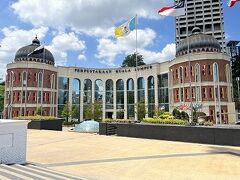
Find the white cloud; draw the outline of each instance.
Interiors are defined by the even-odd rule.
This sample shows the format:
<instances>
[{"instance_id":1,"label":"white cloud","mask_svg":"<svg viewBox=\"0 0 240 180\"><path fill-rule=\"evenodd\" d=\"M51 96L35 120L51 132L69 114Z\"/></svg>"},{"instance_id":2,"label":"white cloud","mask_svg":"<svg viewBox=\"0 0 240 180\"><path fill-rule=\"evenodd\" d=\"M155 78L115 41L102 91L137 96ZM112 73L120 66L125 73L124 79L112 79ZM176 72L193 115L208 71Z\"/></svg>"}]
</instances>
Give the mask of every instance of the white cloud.
<instances>
[{"instance_id":1,"label":"white cloud","mask_svg":"<svg viewBox=\"0 0 240 180\"><path fill-rule=\"evenodd\" d=\"M21 20L25 22L29 22L36 26L45 26L55 28L64 28L69 27L77 31L83 32L90 35L102 36L105 37L106 31L110 31L109 29L115 25L115 24L132 17L137 13L139 17L151 19L156 19L163 18L157 14L159 8L170 3L168 0L146 0L142 1L136 0L99 0L101 1L93 0L73 0L69 1L63 0L50 0L42 2L42 0L19 0L13 3L11 7Z\"/></svg>"},{"instance_id":2,"label":"white cloud","mask_svg":"<svg viewBox=\"0 0 240 180\"><path fill-rule=\"evenodd\" d=\"M0 68L0 76L3 74L5 74L6 68L5 69L6 65L7 64L13 61L14 59L15 54L18 49L31 43L35 36L37 35L39 40L43 39L43 38L46 34L48 32L48 28L44 27L36 28L30 30L26 30L20 29L14 26L10 26L12 27L6 27L1 30L1 33L2 31L4 37L3 38L0 42L1 45L0 50Z\"/></svg>"},{"instance_id":3,"label":"white cloud","mask_svg":"<svg viewBox=\"0 0 240 180\"><path fill-rule=\"evenodd\" d=\"M115 59L118 54L127 54L132 53L135 51L136 47L136 40L135 31L131 33L126 37L116 39L104 38L98 40L98 44L97 48L98 52L95 56L100 59L101 62L105 64L113 66L114 64ZM138 47L139 49L143 49L152 44L154 39L156 38L156 33L151 29L147 28L145 29L139 29L138 32Z\"/></svg>"},{"instance_id":4,"label":"white cloud","mask_svg":"<svg viewBox=\"0 0 240 180\"><path fill-rule=\"evenodd\" d=\"M9 63L14 61L15 54L19 48L31 44L32 41L37 34L39 40L41 41L46 35L48 31L48 28L44 27L36 28L29 30L24 30L13 26L8 28L6 27L1 30L3 34L4 38L0 41L1 46L0 49L0 67L4 67L5 68L0 68L0 78L5 74L6 70L6 65ZM65 65L66 61L68 57L68 51L76 51L80 53L81 53L80 59L84 59L84 54L83 50L85 50L86 49L85 42L79 39L75 33L72 32L68 33L59 33L53 38L51 44L49 45L44 46L53 53L55 60L56 64L61 65Z\"/></svg>"},{"instance_id":5,"label":"white cloud","mask_svg":"<svg viewBox=\"0 0 240 180\"><path fill-rule=\"evenodd\" d=\"M139 50L139 53L143 55L144 59L144 62L148 64L150 63L154 63L158 62L158 63L167 61L172 60L175 58L176 50L176 46L173 42L172 44L168 44L163 48L161 52L157 52L145 50L143 49Z\"/></svg>"},{"instance_id":6,"label":"white cloud","mask_svg":"<svg viewBox=\"0 0 240 180\"><path fill-rule=\"evenodd\" d=\"M116 65L115 64L116 56L120 54L131 54L135 52L136 46L136 39L135 34L133 31L129 36L121 38L114 40L109 38L105 38L99 39L97 48L98 52L95 56L100 59L100 62L107 65L112 66ZM168 44L164 47L162 51L158 52L147 50L146 50L153 42L156 37L156 33L151 29L147 28L148 29L138 30L138 52L143 55L145 63L151 63L169 61L167 60L172 60L175 56L176 51L175 44Z\"/></svg>"},{"instance_id":7,"label":"white cloud","mask_svg":"<svg viewBox=\"0 0 240 180\"><path fill-rule=\"evenodd\" d=\"M113 39L105 38L99 39L97 48L98 52L95 56L99 58L101 63L113 66L115 65L116 56L120 54L131 54L135 52L136 46L136 39L135 32L133 32L126 37L125 37L114 40ZM153 44L154 39L156 38L156 33L151 29L148 28L144 29L139 29L138 32L138 52L142 53L145 56L150 59L150 54L154 55L154 57L160 57L160 53L153 52L145 50L149 45ZM153 62L152 60L148 60L148 62ZM165 54L166 50L164 50Z\"/></svg>"},{"instance_id":8,"label":"white cloud","mask_svg":"<svg viewBox=\"0 0 240 180\"><path fill-rule=\"evenodd\" d=\"M74 51L81 52L86 49L85 42L85 41L80 40L74 32L69 32L71 33L60 33L55 36L52 41L50 45L45 47L48 49L53 53L55 60L56 64L59 65L65 65L68 57L68 51Z\"/></svg>"},{"instance_id":9,"label":"white cloud","mask_svg":"<svg viewBox=\"0 0 240 180\"><path fill-rule=\"evenodd\" d=\"M87 60L85 55L84 54L80 54L78 57L79 60L83 60L86 61Z\"/></svg>"}]
</instances>

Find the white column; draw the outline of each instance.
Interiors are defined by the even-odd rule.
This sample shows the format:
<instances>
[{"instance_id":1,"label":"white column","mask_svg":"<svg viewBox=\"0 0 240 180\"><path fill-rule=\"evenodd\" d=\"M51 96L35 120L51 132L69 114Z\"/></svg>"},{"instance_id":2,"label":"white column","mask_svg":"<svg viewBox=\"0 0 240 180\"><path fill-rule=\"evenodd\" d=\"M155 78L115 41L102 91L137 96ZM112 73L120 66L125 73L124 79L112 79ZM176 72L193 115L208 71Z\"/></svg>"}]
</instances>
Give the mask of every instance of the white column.
<instances>
[{"instance_id":1,"label":"white column","mask_svg":"<svg viewBox=\"0 0 240 180\"><path fill-rule=\"evenodd\" d=\"M154 89L155 103L155 108L158 108L158 97L159 99L158 94L158 76L156 76L158 75L154 76Z\"/></svg>"},{"instance_id":2,"label":"white column","mask_svg":"<svg viewBox=\"0 0 240 180\"><path fill-rule=\"evenodd\" d=\"M105 114L106 108L105 110L106 106L105 103L106 105L105 101L106 103L106 88L105 90L106 86L106 82L107 81L103 80L103 97L102 102L103 100L102 107L102 117L103 121L105 118L106 112Z\"/></svg>"},{"instance_id":3,"label":"white column","mask_svg":"<svg viewBox=\"0 0 240 180\"><path fill-rule=\"evenodd\" d=\"M92 80L92 103L96 102L95 101L95 80Z\"/></svg>"},{"instance_id":4,"label":"white column","mask_svg":"<svg viewBox=\"0 0 240 180\"><path fill-rule=\"evenodd\" d=\"M146 78L148 77L144 78L144 85L145 87L144 86L145 92L145 117L148 117L148 78Z\"/></svg>"},{"instance_id":5,"label":"white column","mask_svg":"<svg viewBox=\"0 0 240 180\"><path fill-rule=\"evenodd\" d=\"M128 119L127 116L127 81L128 80L124 81L124 119Z\"/></svg>"},{"instance_id":6,"label":"white column","mask_svg":"<svg viewBox=\"0 0 240 180\"><path fill-rule=\"evenodd\" d=\"M137 87L138 89L137 84L137 76L136 79L134 81L134 96L135 108L134 106L135 112L135 121L139 120L138 119L137 114L137 110L138 96L138 92Z\"/></svg>"},{"instance_id":7,"label":"white column","mask_svg":"<svg viewBox=\"0 0 240 180\"><path fill-rule=\"evenodd\" d=\"M113 81L113 119L116 119L117 115L116 117L116 111L117 113L116 108L116 81Z\"/></svg>"}]
</instances>

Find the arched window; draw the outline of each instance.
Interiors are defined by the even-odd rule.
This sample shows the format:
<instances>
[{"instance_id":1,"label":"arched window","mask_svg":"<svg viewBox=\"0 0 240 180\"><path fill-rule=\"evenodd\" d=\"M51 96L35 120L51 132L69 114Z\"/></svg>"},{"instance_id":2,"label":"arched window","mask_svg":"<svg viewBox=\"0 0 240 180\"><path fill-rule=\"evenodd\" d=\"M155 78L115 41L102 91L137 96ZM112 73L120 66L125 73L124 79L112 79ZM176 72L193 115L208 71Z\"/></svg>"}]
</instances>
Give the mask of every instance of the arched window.
<instances>
[{"instance_id":1,"label":"arched window","mask_svg":"<svg viewBox=\"0 0 240 180\"><path fill-rule=\"evenodd\" d=\"M103 95L104 91L103 81L99 79L95 81L95 101L98 103L102 104Z\"/></svg>"},{"instance_id":2,"label":"arched window","mask_svg":"<svg viewBox=\"0 0 240 180\"><path fill-rule=\"evenodd\" d=\"M179 93L180 101L180 102L184 102L184 87L183 82L184 84L184 75L183 68L181 65L179 68L179 91L180 95Z\"/></svg>"},{"instance_id":3,"label":"arched window","mask_svg":"<svg viewBox=\"0 0 240 180\"><path fill-rule=\"evenodd\" d=\"M75 78L74 80L73 78L72 85L72 109L73 113L72 118L77 119L79 120L80 118L80 98L81 82L80 80Z\"/></svg>"},{"instance_id":4,"label":"arched window","mask_svg":"<svg viewBox=\"0 0 240 180\"><path fill-rule=\"evenodd\" d=\"M42 106L42 94L43 80L43 74L44 73L40 72L38 74L38 87L37 100L37 104L40 106Z\"/></svg>"},{"instance_id":5,"label":"arched window","mask_svg":"<svg viewBox=\"0 0 240 180\"><path fill-rule=\"evenodd\" d=\"M117 109L124 109L124 81L122 79L118 79L120 80L117 80L116 85L117 99L116 98L117 104Z\"/></svg>"},{"instance_id":6,"label":"arched window","mask_svg":"<svg viewBox=\"0 0 240 180\"><path fill-rule=\"evenodd\" d=\"M143 77L141 77L139 78L138 79L137 83L138 87L137 85L138 93L138 102L142 102L141 103L145 102L145 91L144 86L145 88L144 81Z\"/></svg>"},{"instance_id":7,"label":"arched window","mask_svg":"<svg viewBox=\"0 0 240 180\"><path fill-rule=\"evenodd\" d=\"M155 101L154 86L155 86L154 82L154 78L155 77L151 76L149 77L148 78L148 115L149 117L153 117L154 113L155 105Z\"/></svg>"},{"instance_id":8,"label":"arched window","mask_svg":"<svg viewBox=\"0 0 240 180\"><path fill-rule=\"evenodd\" d=\"M120 80L117 80L116 85L116 97L117 113L117 119L123 119L124 117L124 81L122 79L118 79Z\"/></svg>"},{"instance_id":9,"label":"arched window","mask_svg":"<svg viewBox=\"0 0 240 180\"><path fill-rule=\"evenodd\" d=\"M106 105L106 109L113 109L113 80L109 79L106 81L105 90L106 88L105 92L106 90L106 99L105 101Z\"/></svg>"},{"instance_id":10,"label":"arched window","mask_svg":"<svg viewBox=\"0 0 240 180\"><path fill-rule=\"evenodd\" d=\"M84 88L83 103L87 104L86 103L88 104L92 102L92 81L89 79L85 79L84 82Z\"/></svg>"},{"instance_id":11,"label":"arched window","mask_svg":"<svg viewBox=\"0 0 240 180\"><path fill-rule=\"evenodd\" d=\"M127 102L128 118L133 118L135 114L134 111L134 82L132 78L130 79L128 79L127 82Z\"/></svg>"},{"instance_id":12,"label":"arched window","mask_svg":"<svg viewBox=\"0 0 240 180\"><path fill-rule=\"evenodd\" d=\"M8 72L8 83L9 91L7 92L6 93L7 98L8 102L8 114L7 114L9 119L11 119L13 116L12 106L13 100L13 84L15 80L15 74L12 70L9 74Z\"/></svg>"},{"instance_id":13,"label":"arched window","mask_svg":"<svg viewBox=\"0 0 240 180\"><path fill-rule=\"evenodd\" d=\"M22 87L26 87L27 85L27 72L25 71L23 72L22 73Z\"/></svg>"},{"instance_id":14,"label":"arched window","mask_svg":"<svg viewBox=\"0 0 240 180\"><path fill-rule=\"evenodd\" d=\"M86 79L84 80L83 97L83 117L84 119L88 118L86 112L89 106L92 102L92 81L90 79Z\"/></svg>"}]
</instances>

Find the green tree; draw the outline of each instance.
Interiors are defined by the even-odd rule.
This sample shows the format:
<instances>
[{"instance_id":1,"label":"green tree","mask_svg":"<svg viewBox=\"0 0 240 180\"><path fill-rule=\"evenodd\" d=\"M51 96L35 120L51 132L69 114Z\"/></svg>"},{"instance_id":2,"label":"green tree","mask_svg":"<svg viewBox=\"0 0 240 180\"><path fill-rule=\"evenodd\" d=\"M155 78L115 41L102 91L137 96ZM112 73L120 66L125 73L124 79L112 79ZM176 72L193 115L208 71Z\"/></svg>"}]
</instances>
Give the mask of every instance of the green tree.
<instances>
[{"instance_id":1,"label":"green tree","mask_svg":"<svg viewBox=\"0 0 240 180\"><path fill-rule=\"evenodd\" d=\"M79 106L75 105L73 105L72 108L72 118L78 119L79 120L80 116L79 118L80 114L80 111Z\"/></svg>"},{"instance_id":2,"label":"green tree","mask_svg":"<svg viewBox=\"0 0 240 180\"><path fill-rule=\"evenodd\" d=\"M43 107L40 106L36 107L35 115L36 115L40 116L42 113L42 108Z\"/></svg>"},{"instance_id":3,"label":"green tree","mask_svg":"<svg viewBox=\"0 0 240 180\"><path fill-rule=\"evenodd\" d=\"M69 103L66 103L64 106L64 107L61 113L61 116L65 118L66 121L68 121L70 116L72 116L72 109L70 107Z\"/></svg>"},{"instance_id":4,"label":"green tree","mask_svg":"<svg viewBox=\"0 0 240 180\"><path fill-rule=\"evenodd\" d=\"M139 121L140 121L144 120L142 119L145 118L146 112L145 102L146 101L142 100L135 104L136 108L137 106L137 116Z\"/></svg>"},{"instance_id":5,"label":"green tree","mask_svg":"<svg viewBox=\"0 0 240 180\"><path fill-rule=\"evenodd\" d=\"M88 105L86 107L84 110L84 118L87 119L93 119L97 121L101 121L102 119L102 105L99 103L95 101L95 102Z\"/></svg>"},{"instance_id":6,"label":"green tree","mask_svg":"<svg viewBox=\"0 0 240 180\"><path fill-rule=\"evenodd\" d=\"M123 62L122 63L121 67L136 67L136 53L132 54L131 54L126 57L125 58ZM142 55L138 54L137 55L137 66L145 65L144 61L142 60L144 59Z\"/></svg>"},{"instance_id":7,"label":"green tree","mask_svg":"<svg viewBox=\"0 0 240 180\"><path fill-rule=\"evenodd\" d=\"M0 113L3 111L4 107L4 98L5 88L4 84L1 84L0 87Z\"/></svg>"}]
</instances>

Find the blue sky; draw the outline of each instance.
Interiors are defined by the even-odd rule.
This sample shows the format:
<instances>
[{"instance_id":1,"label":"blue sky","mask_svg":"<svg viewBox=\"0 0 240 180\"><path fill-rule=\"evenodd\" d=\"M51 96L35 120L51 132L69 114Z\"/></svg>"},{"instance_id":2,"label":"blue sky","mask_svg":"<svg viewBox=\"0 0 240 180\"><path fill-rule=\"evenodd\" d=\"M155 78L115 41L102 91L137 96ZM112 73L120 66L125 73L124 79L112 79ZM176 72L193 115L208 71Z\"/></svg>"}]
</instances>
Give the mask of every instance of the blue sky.
<instances>
[{"instance_id":1,"label":"blue sky","mask_svg":"<svg viewBox=\"0 0 240 180\"><path fill-rule=\"evenodd\" d=\"M164 6L173 4L173 1L165 0L113 0L88 0L84 1L76 0L1 0L0 3L0 66L5 67L7 63L12 62L16 51L21 47L30 44L36 33L41 41L53 54L57 65L89 67L118 67L126 55L134 52L135 48L135 34L133 31L129 36L118 39L114 38L113 33L114 27L133 17L137 13L139 17L138 22L138 41L139 51L144 57L146 63L162 62L174 58L175 52L175 29L174 18L170 17L162 17L158 15L158 9ZM239 14L240 10L240 3L236 4L233 8L227 8L227 1L223 1L224 7L224 13L225 29L227 40L240 40L239 30L240 28ZM5 68L0 69L0 77L4 74Z\"/></svg>"}]
</instances>

